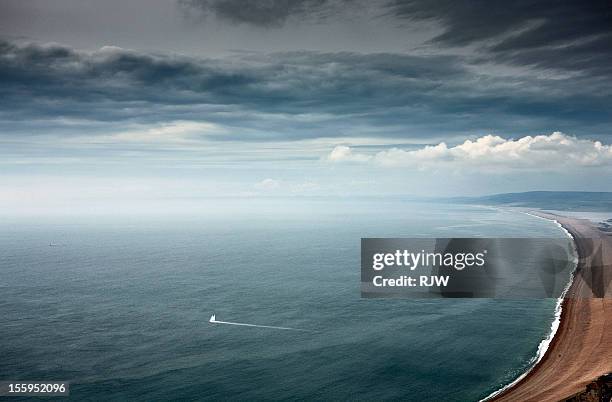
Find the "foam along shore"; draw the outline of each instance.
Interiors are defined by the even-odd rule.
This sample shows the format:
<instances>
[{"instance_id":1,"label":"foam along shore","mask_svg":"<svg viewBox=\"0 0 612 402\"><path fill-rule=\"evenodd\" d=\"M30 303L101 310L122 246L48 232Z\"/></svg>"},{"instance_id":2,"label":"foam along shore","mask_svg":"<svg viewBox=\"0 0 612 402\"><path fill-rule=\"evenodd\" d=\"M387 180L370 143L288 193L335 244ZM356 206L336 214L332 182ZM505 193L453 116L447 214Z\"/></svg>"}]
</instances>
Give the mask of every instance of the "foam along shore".
<instances>
[{"instance_id":1,"label":"foam along shore","mask_svg":"<svg viewBox=\"0 0 612 402\"><path fill-rule=\"evenodd\" d=\"M561 401L583 392L588 384L605 374L612 372L612 235L597 228L590 220L571 218L538 211L531 214L555 221L568 231L574 240L579 259L574 277L561 304L561 315L559 325L545 353L529 371L513 384L490 396L487 400L502 401Z\"/></svg>"}]
</instances>

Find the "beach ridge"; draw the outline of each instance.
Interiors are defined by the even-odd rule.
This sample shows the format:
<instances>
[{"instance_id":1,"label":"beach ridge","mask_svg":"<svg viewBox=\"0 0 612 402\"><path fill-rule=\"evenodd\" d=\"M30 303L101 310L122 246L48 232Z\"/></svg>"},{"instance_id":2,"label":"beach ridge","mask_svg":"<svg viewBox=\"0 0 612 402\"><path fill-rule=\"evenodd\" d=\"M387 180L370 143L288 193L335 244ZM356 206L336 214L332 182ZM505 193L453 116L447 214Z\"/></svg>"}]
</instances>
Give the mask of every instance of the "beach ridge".
<instances>
[{"instance_id":1,"label":"beach ridge","mask_svg":"<svg viewBox=\"0 0 612 402\"><path fill-rule=\"evenodd\" d=\"M584 391L587 385L604 375L612 372L612 292L611 280L612 252L612 236L602 232L590 221L538 211L531 214L557 222L572 235L578 254L579 260L574 277L563 300L559 326L544 355L522 378L488 399L495 401L563 401Z\"/></svg>"}]
</instances>

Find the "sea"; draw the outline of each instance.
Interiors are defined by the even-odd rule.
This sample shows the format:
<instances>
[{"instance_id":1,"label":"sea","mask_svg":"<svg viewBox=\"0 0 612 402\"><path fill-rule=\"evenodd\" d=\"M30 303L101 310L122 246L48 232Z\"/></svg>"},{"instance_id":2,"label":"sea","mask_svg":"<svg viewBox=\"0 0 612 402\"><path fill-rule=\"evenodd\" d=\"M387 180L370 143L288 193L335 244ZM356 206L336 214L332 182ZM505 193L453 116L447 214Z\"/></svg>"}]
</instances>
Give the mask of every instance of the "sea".
<instances>
[{"instance_id":1,"label":"sea","mask_svg":"<svg viewBox=\"0 0 612 402\"><path fill-rule=\"evenodd\" d=\"M214 201L196 208L184 208L178 213L124 213L5 216L0 221L0 381L69 381L71 399L152 401L175 400L343 400L478 401L511 382L534 363L540 343L550 335L557 300L551 299L509 300L483 299L361 299L360 294L360 239L366 237L565 237L556 224L511 209L400 200L265 200ZM209 323L212 313L221 321L305 329L298 331ZM207 207L218 202L222 207Z\"/></svg>"}]
</instances>

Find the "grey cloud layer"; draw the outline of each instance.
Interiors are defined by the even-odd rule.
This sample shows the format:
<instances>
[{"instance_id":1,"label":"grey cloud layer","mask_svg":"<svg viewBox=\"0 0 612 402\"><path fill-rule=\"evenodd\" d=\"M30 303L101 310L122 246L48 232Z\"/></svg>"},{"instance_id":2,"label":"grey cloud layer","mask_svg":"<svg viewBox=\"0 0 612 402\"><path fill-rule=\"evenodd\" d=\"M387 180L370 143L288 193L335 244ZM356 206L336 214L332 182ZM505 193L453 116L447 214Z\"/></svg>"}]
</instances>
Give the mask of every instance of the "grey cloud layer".
<instances>
[{"instance_id":1,"label":"grey cloud layer","mask_svg":"<svg viewBox=\"0 0 612 402\"><path fill-rule=\"evenodd\" d=\"M381 14L396 20L425 21L439 23L444 31L433 39L434 44L453 47L458 46L475 45L478 53L485 59L518 65L567 71L572 73L597 75L610 78L612 74L612 16L608 0L571 1L567 0L526 0L495 2L483 0L469 1L441 0L380 0L357 5L361 8L365 5L378 7ZM288 25L289 17L297 17L301 20L312 18L337 21L357 4L353 0L273 0L255 1L233 0L180 0L183 7L189 13L211 14L225 21L268 28L278 28Z\"/></svg>"},{"instance_id":2,"label":"grey cloud layer","mask_svg":"<svg viewBox=\"0 0 612 402\"><path fill-rule=\"evenodd\" d=\"M28 132L60 126L65 129L89 127L94 133L99 122L108 123L103 126L132 123L154 123L175 120L208 121L233 128L218 138L243 140L294 139L333 136L381 136L404 137L455 134L472 130L549 131L551 121L555 121L555 128L578 134L596 134L612 116L608 106L612 96L605 86L599 86L599 93L593 94L586 79L578 83L538 78L503 78L475 73L454 56L418 56L410 55L300 52L268 54L244 54L224 59L200 59L159 54L155 55L106 47L90 54L61 46L20 45L0 41L0 123L3 132Z\"/></svg>"},{"instance_id":3,"label":"grey cloud layer","mask_svg":"<svg viewBox=\"0 0 612 402\"><path fill-rule=\"evenodd\" d=\"M238 24L243 23L266 27L279 27L283 25L290 16L318 16L323 17L327 8L333 5L334 0L261 0L255 1L233 0L180 0L179 2L188 12L194 10L201 13L205 16L211 13L220 18Z\"/></svg>"},{"instance_id":4,"label":"grey cloud layer","mask_svg":"<svg viewBox=\"0 0 612 402\"><path fill-rule=\"evenodd\" d=\"M612 77L612 14L610 10L610 2L605 0L572 1L564 0L546 0L538 1L524 0L501 2L494 2L483 0L458 2L451 0L394 0L389 5L391 12L398 17L416 20L428 20L440 22L444 29L443 33L433 39L434 43L451 46L479 45L479 49L489 58L498 62L510 62L516 65L525 65L607 77Z\"/></svg>"}]
</instances>

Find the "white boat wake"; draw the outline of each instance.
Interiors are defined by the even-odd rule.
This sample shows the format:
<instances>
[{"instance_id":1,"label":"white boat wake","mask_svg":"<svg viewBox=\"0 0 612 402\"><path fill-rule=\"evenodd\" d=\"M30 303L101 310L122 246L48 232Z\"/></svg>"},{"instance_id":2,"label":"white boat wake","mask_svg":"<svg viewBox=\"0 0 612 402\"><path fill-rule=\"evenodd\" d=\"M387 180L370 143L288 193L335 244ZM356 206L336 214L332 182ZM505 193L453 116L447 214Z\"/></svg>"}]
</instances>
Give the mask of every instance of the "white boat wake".
<instances>
[{"instance_id":1,"label":"white boat wake","mask_svg":"<svg viewBox=\"0 0 612 402\"><path fill-rule=\"evenodd\" d=\"M261 325L242 323L232 322L220 321L216 320L216 315L214 314L209 318L209 323L216 324L220 324L240 326L254 327L263 328L275 329L284 330L288 330L306 332L313 332L313 331L302 329L286 327L274 326Z\"/></svg>"}]
</instances>

